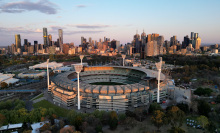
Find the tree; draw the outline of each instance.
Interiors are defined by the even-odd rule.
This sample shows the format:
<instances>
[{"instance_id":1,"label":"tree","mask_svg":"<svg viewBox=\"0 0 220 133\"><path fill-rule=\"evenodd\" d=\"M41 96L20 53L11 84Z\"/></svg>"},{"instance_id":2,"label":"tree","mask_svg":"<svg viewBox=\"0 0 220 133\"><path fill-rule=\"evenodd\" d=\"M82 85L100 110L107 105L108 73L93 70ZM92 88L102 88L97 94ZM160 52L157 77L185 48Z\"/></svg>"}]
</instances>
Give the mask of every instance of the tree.
<instances>
[{"instance_id":1,"label":"tree","mask_svg":"<svg viewBox=\"0 0 220 133\"><path fill-rule=\"evenodd\" d=\"M6 121L6 117L2 114L0 114L0 127L2 127L2 126Z\"/></svg>"},{"instance_id":2,"label":"tree","mask_svg":"<svg viewBox=\"0 0 220 133\"><path fill-rule=\"evenodd\" d=\"M189 111L189 107L188 104L180 103L176 105L178 106L177 107L186 113L190 112Z\"/></svg>"},{"instance_id":3,"label":"tree","mask_svg":"<svg viewBox=\"0 0 220 133\"><path fill-rule=\"evenodd\" d=\"M185 132L182 128L178 127L173 127L168 131L171 133L185 133Z\"/></svg>"},{"instance_id":4,"label":"tree","mask_svg":"<svg viewBox=\"0 0 220 133\"><path fill-rule=\"evenodd\" d=\"M49 123L45 123L40 129L41 132L48 130L50 130L50 124Z\"/></svg>"},{"instance_id":5,"label":"tree","mask_svg":"<svg viewBox=\"0 0 220 133\"><path fill-rule=\"evenodd\" d=\"M159 132L160 127L164 125L164 120L165 122L164 118L165 120L165 115L162 111L158 110L157 110L155 111L154 112L152 118L151 116L151 121L157 128Z\"/></svg>"},{"instance_id":6,"label":"tree","mask_svg":"<svg viewBox=\"0 0 220 133\"><path fill-rule=\"evenodd\" d=\"M111 130L115 130L116 129L118 124L118 120L117 113L115 111L111 111L110 115L109 124Z\"/></svg>"},{"instance_id":7,"label":"tree","mask_svg":"<svg viewBox=\"0 0 220 133\"><path fill-rule=\"evenodd\" d=\"M168 123L170 123L172 127L176 128L177 127L181 127L184 119L185 117L185 113L176 106L173 106L169 111L168 109L167 115Z\"/></svg>"},{"instance_id":8,"label":"tree","mask_svg":"<svg viewBox=\"0 0 220 133\"><path fill-rule=\"evenodd\" d=\"M155 110L162 110L161 106L159 106L161 105L155 102L153 103L151 103L149 109L149 113L153 113Z\"/></svg>"},{"instance_id":9,"label":"tree","mask_svg":"<svg viewBox=\"0 0 220 133\"><path fill-rule=\"evenodd\" d=\"M1 82L1 88L3 89L8 87L8 84L5 82Z\"/></svg>"},{"instance_id":10,"label":"tree","mask_svg":"<svg viewBox=\"0 0 220 133\"><path fill-rule=\"evenodd\" d=\"M220 96L219 94L216 98L216 102L219 103L220 103Z\"/></svg>"},{"instance_id":11,"label":"tree","mask_svg":"<svg viewBox=\"0 0 220 133\"><path fill-rule=\"evenodd\" d=\"M190 105L193 112L193 113L197 113L198 111L198 102L194 100L192 100L191 105Z\"/></svg>"},{"instance_id":12,"label":"tree","mask_svg":"<svg viewBox=\"0 0 220 133\"><path fill-rule=\"evenodd\" d=\"M208 116L208 114L211 110L211 108L209 104L205 101L204 100L200 100L199 102L198 100L198 111L200 115Z\"/></svg>"},{"instance_id":13,"label":"tree","mask_svg":"<svg viewBox=\"0 0 220 133\"><path fill-rule=\"evenodd\" d=\"M201 124L204 129L209 123L208 118L205 116L201 115L201 116L197 118L198 124L199 122L200 126Z\"/></svg>"}]
</instances>

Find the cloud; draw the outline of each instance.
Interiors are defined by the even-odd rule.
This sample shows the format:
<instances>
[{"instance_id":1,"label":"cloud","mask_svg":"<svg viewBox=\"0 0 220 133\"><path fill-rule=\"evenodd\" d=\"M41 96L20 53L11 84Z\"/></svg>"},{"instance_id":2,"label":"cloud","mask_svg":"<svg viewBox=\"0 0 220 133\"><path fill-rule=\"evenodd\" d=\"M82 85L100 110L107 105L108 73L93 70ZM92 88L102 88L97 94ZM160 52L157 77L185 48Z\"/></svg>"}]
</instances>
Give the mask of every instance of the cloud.
<instances>
[{"instance_id":1,"label":"cloud","mask_svg":"<svg viewBox=\"0 0 220 133\"><path fill-rule=\"evenodd\" d=\"M65 29L65 27L57 26L52 26L54 25L50 26L50 27L52 31L56 31L57 33L58 29Z\"/></svg>"},{"instance_id":2,"label":"cloud","mask_svg":"<svg viewBox=\"0 0 220 133\"><path fill-rule=\"evenodd\" d=\"M67 26L79 28L83 28L92 29L97 29L102 28L113 27L110 25L99 25L101 24L93 25L82 24L74 25L68 24Z\"/></svg>"},{"instance_id":3,"label":"cloud","mask_svg":"<svg viewBox=\"0 0 220 133\"><path fill-rule=\"evenodd\" d=\"M78 5L75 7L80 8L85 8L87 6L85 5Z\"/></svg>"},{"instance_id":4,"label":"cloud","mask_svg":"<svg viewBox=\"0 0 220 133\"><path fill-rule=\"evenodd\" d=\"M0 35L1 33L4 34L12 35L17 34L25 34L38 33L43 31L41 29L31 30L33 29L28 29L21 27L16 27L8 28L0 27Z\"/></svg>"},{"instance_id":5,"label":"cloud","mask_svg":"<svg viewBox=\"0 0 220 133\"><path fill-rule=\"evenodd\" d=\"M42 13L49 14L55 14L57 13L57 9L56 5L52 3L47 0L39 0L39 1L35 3L33 2L27 1L13 2L5 4L1 6L0 7L0 12L11 13L21 13L27 11L38 11Z\"/></svg>"},{"instance_id":6,"label":"cloud","mask_svg":"<svg viewBox=\"0 0 220 133\"><path fill-rule=\"evenodd\" d=\"M43 31L41 30L43 29L36 29L35 32L39 32L38 33Z\"/></svg>"},{"instance_id":7,"label":"cloud","mask_svg":"<svg viewBox=\"0 0 220 133\"><path fill-rule=\"evenodd\" d=\"M65 32L63 33L69 35L74 34L85 34L98 33L105 32L103 31L97 31L88 30L84 31L71 31L67 32L69 31Z\"/></svg>"}]
</instances>

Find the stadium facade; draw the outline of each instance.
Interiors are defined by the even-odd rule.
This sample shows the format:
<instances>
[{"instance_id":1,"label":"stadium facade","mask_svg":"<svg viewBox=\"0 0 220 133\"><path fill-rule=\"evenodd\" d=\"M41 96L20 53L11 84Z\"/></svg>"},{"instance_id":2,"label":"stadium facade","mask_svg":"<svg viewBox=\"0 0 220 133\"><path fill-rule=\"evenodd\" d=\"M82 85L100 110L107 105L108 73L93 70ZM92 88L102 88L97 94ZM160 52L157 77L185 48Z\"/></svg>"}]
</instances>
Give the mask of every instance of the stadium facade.
<instances>
[{"instance_id":1,"label":"stadium facade","mask_svg":"<svg viewBox=\"0 0 220 133\"><path fill-rule=\"evenodd\" d=\"M81 107L92 109L90 108L108 111L114 110L117 111L125 111L130 108L134 108L143 106L147 106L151 101L156 101L157 93L157 78L158 72L148 69L144 69L136 67L109 66L94 66L90 67L84 66L80 74L80 97ZM54 103L62 104L68 106L77 106L77 82L71 80L76 78L76 71L69 71L67 72L61 73L51 79L51 83L49 87L48 92L52 95ZM161 74L160 85L160 99L167 97L167 86L164 82L165 78L165 74ZM108 83L108 86L103 84Z\"/></svg>"}]
</instances>

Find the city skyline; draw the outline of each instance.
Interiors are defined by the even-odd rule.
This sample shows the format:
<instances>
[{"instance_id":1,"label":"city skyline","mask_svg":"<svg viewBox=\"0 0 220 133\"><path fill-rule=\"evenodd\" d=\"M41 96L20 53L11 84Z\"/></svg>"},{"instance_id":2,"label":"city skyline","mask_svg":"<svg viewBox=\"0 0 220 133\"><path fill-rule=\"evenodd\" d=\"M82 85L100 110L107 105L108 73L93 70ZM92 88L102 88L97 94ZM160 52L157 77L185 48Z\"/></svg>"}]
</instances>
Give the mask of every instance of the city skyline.
<instances>
[{"instance_id":1,"label":"city skyline","mask_svg":"<svg viewBox=\"0 0 220 133\"><path fill-rule=\"evenodd\" d=\"M123 44L131 42L136 29L140 35L144 29L146 34L157 33L164 36L164 40L169 40L174 34L177 38L181 43L185 36L194 31L199 33L199 35L202 39L202 43L219 43L220 39L218 35L220 31L220 27L218 23L220 19L219 15L220 9L217 7L220 3L219 1L215 0L211 2L205 1L184 1L180 2L172 1L167 2L163 1L156 2L148 1L103 1L101 2L97 0L91 1L73 1L63 2L56 0L53 1L49 0L44 1L28 0L28 1L12 0L8 1L4 0L0 0L0 17L5 20L0 22L0 46L5 46L10 45L15 42L14 38L15 34L20 34L21 38L21 45L23 45L23 40L28 39L32 44L36 40L42 44L44 43L42 38L43 28L44 27L48 28L47 33L52 35L55 42L58 37L58 29L63 29L63 43L68 43L73 42L77 45L79 45L81 41L81 36L87 38L91 37L95 40L106 37L118 40Z\"/></svg>"}]
</instances>

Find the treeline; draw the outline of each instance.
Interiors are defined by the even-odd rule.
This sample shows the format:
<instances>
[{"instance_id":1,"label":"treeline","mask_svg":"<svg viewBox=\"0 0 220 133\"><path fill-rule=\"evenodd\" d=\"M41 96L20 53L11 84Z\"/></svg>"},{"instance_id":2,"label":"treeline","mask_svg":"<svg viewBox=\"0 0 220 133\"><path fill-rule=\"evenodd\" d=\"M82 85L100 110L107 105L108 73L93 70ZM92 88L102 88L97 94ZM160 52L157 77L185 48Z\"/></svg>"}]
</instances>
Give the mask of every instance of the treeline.
<instances>
[{"instance_id":1,"label":"treeline","mask_svg":"<svg viewBox=\"0 0 220 133\"><path fill-rule=\"evenodd\" d=\"M53 121L56 117L56 113L54 109L50 108L49 109L41 108L33 109L32 111L28 111L25 109L25 105L24 101L16 99L17 100L8 100L5 102L1 102L0 105L0 126L2 125L19 123L24 123L24 122L28 123L41 122L39 121L49 120Z\"/></svg>"}]
</instances>

